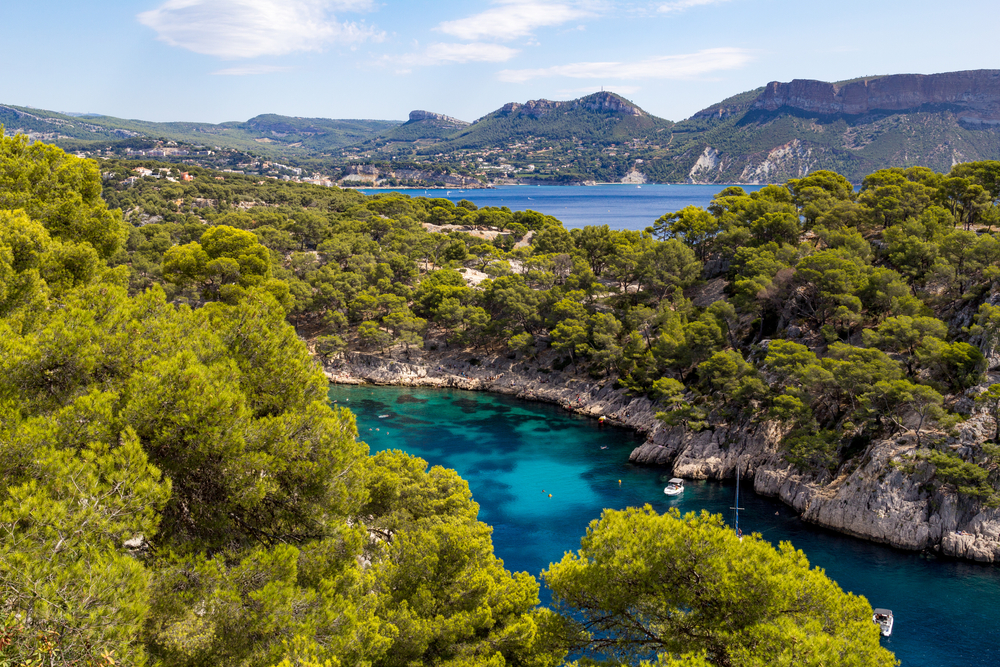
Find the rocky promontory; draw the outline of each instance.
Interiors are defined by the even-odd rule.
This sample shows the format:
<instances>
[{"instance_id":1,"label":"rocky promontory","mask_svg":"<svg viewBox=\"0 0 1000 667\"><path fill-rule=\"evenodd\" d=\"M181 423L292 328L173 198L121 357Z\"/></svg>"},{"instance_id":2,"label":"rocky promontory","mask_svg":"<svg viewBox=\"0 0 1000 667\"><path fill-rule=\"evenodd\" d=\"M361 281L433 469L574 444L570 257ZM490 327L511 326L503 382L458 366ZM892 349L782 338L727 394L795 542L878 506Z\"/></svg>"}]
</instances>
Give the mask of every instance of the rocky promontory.
<instances>
[{"instance_id":1,"label":"rocky promontory","mask_svg":"<svg viewBox=\"0 0 1000 667\"><path fill-rule=\"evenodd\" d=\"M653 428L644 444L632 452L630 462L668 466L676 476L699 479L722 479L734 477L738 465L742 477L752 479L756 493L778 498L796 510L803 520L846 534L908 550L931 550L945 555L992 563L1000 561L1000 508L990 508L957 493L929 485L931 471L916 464L914 474L906 474L900 469L911 460L919 444L913 431L871 444L854 469L842 470L836 475L802 474L781 457L778 447L783 431L775 422L720 426L695 433L681 428ZM948 438L950 449L959 450L987 440L992 423L985 416L976 416L963 423L958 435Z\"/></svg>"},{"instance_id":2,"label":"rocky promontory","mask_svg":"<svg viewBox=\"0 0 1000 667\"><path fill-rule=\"evenodd\" d=\"M902 74L862 79L840 84L813 80L794 80L788 83L770 82L753 104L754 109L773 111L786 107L800 110L811 114L856 116L878 111L896 112L942 106L953 107L963 122L993 124L1000 123L1000 70L972 70L928 75L914 74Z\"/></svg>"},{"instance_id":3,"label":"rocky promontory","mask_svg":"<svg viewBox=\"0 0 1000 667\"><path fill-rule=\"evenodd\" d=\"M611 112L625 115L640 117L645 115L642 109L613 93L602 91L579 99L568 101L553 101L544 99L532 100L522 104L514 102L506 104L498 112L507 115L517 112L531 116L538 117L557 110L583 109L591 111Z\"/></svg>"},{"instance_id":4,"label":"rocky promontory","mask_svg":"<svg viewBox=\"0 0 1000 667\"><path fill-rule=\"evenodd\" d=\"M413 123L423 121L437 121L442 123L459 127L468 126L470 123L443 114L431 112L423 110L414 110L409 113L408 123Z\"/></svg>"},{"instance_id":5,"label":"rocky promontory","mask_svg":"<svg viewBox=\"0 0 1000 667\"><path fill-rule=\"evenodd\" d=\"M902 470L919 446L913 430L871 444L853 468L832 474L804 474L785 461L778 448L784 430L776 422L719 423L697 433L681 427L669 427L656 420L657 404L615 388L612 377L598 380L573 373L571 368L553 372L550 359L513 360L501 355L473 355L463 350L416 351L409 360L353 351L325 363L326 375L332 383L443 387L494 392L558 404L568 410L595 417L604 416L610 422L637 429L647 440L630 454L630 463L665 467L675 476L693 479L724 479L734 477L738 466L742 477L752 479L756 493L777 498L798 511L803 520L846 534L908 550L929 550L949 556L991 563L1000 562L1000 508L992 508L941 487L927 485L932 472L917 465L908 473ZM946 438L949 448L960 451L988 440L993 421L982 414L963 422L957 435Z\"/></svg>"}]
</instances>

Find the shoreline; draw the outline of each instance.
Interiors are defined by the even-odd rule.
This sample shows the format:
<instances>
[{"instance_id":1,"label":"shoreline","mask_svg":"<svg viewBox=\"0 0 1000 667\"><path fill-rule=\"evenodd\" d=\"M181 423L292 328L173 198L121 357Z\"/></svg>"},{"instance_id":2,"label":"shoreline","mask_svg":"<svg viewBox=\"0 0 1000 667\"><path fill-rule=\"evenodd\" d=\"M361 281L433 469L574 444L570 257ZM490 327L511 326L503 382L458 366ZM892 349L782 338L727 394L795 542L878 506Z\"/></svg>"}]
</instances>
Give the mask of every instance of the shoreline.
<instances>
[{"instance_id":1,"label":"shoreline","mask_svg":"<svg viewBox=\"0 0 1000 667\"><path fill-rule=\"evenodd\" d=\"M682 182L660 183L651 182L637 183L607 182L581 182L576 183L550 184L507 183L491 184L475 187L466 186L458 187L426 186L370 187L337 186L346 190L361 191L377 191L381 193L385 192L418 190L457 191L468 190L472 191L487 190L495 190L501 188L564 187L569 188L611 186L687 186L709 186L721 189L733 186L740 187L749 186L754 187L758 186L763 187L767 183L698 183Z\"/></svg>"},{"instance_id":2,"label":"shoreline","mask_svg":"<svg viewBox=\"0 0 1000 667\"><path fill-rule=\"evenodd\" d=\"M784 430L775 422L738 424L718 423L698 433L656 421L657 406L646 397L633 397L614 387L615 377L595 379L570 372L550 370L555 355L547 350L528 362L496 354L477 354L453 348L442 351L413 351L409 360L359 352L346 352L339 358L322 364L329 383L338 384L435 387L495 392L559 405L564 409L630 428L645 436L645 442L634 449L628 460L635 464L663 467L679 478L724 480L735 476L738 465L742 478L751 477L755 493L780 500L796 511L802 520L833 531L909 551L923 551L983 563L1000 562L1000 509L976 506L952 491L926 491L927 474L905 475L893 465L917 448L913 431L874 443L853 471L841 471L838 476L800 473L784 460L778 447ZM979 416L964 422L952 448L984 441L991 427Z\"/></svg>"}]
</instances>

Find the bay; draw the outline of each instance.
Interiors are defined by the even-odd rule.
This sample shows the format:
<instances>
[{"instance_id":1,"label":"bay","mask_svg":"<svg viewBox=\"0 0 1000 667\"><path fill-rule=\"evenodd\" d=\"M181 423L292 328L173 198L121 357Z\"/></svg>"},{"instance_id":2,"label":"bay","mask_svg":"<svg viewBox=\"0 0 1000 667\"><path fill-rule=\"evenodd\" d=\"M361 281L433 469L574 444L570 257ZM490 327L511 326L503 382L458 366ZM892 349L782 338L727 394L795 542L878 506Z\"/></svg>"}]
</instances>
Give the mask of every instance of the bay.
<instances>
[{"instance_id":1,"label":"bay","mask_svg":"<svg viewBox=\"0 0 1000 667\"><path fill-rule=\"evenodd\" d=\"M480 507L479 519L493 526L494 551L511 571L527 571L535 576L567 551L575 551L590 521L599 517L603 508L619 509L649 503L660 513L676 506L683 512L706 510L729 517L734 494L734 483L691 482L682 496L673 500L661 493L668 473L663 469L635 466L627 462L630 451L640 440L631 430L604 425L549 404L534 403L507 396L456 390L331 385L329 400L348 407L356 414L360 437L374 451L400 449L438 465L455 469L468 483ZM773 543L786 540L805 552L814 566L822 567L844 589L864 596L874 605L894 609L894 636L881 640L907 667L994 666L1000 663L1000 649L995 641L1000 627L1000 571L994 567L900 551L806 525L782 503L754 495L748 483L741 488L741 526L745 532L758 532Z\"/></svg>"},{"instance_id":2,"label":"bay","mask_svg":"<svg viewBox=\"0 0 1000 667\"><path fill-rule=\"evenodd\" d=\"M427 189L362 189L363 193L398 192L414 197L444 198L454 203L466 199L481 207L488 206L497 207L506 206L513 211L533 210L556 217L568 228L607 224L615 230L642 230L650 226L665 213L674 212L690 205L706 207L715 195L727 186L723 185L646 184L641 186L621 184L603 184L592 186L500 186L488 189L449 190ZM756 191L763 186L742 186L748 192Z\"/></svg>"}]
</instances>

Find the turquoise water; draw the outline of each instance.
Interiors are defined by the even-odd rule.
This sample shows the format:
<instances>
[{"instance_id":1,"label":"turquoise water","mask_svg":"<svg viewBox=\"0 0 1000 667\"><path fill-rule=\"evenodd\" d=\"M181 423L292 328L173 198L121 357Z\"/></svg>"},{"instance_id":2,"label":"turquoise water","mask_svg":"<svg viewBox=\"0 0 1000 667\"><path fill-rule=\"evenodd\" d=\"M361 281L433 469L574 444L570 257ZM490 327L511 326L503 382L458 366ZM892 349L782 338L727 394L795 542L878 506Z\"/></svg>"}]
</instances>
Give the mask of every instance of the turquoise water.
<instances>
[{"instance_id":1,"label":"turquoise water","mask_svg":"<svg viewBox=\"0 0 1000 667\"><path fill-rule=\"evenodd\" d=\"M704 509L729 516L734 494L733 483L691 482L681 498L673 499L664 496L665 470L628 465L628 454L640 440L629 430L597 424L596 420L571 414L557 407L504 396L468 391L333 385L329 399L350 407L357 417L359 433L374 451L396 448L458 471L467 481L480 508L480 519L492 525L495 551L509 569L537 574L570 550L576 550L589 522L599 516L602 508L621 508L649 503L660 512L675 506L684 512ZM785 539L806 552L812 564L821 567L846 590L866 596L873 606L889 607L895 613L894 636L881 640L907 667L1000 666L1000 569L904 552L839 535L804 524L782 503L753 495L750 485L741 487L741 526L744 532L759 532L774 544Z\"/></svg>"},{"instance_id":2,"label":"turquoise water","mask_svg":"<svg viewBox=\"0 0 1000 667\"><path fill-rule=\"evenodd\" d=\"M614 229L642 230L651 225L663 214L679 210L689 205L706 207L715 195L723 189L725 185L643 185L606 184L594 186L503 186L490 189L454 190L421 189L403 190L405 194L416 197L445 198L455 203L465 198L479 206L509 207L512 211L533 210L556 217L568 228L607 224ZM392 192L392 189L363 189L363 193ZM762 186L742 186L748 192L757 190Z\"/></svg>"}]
</instances>

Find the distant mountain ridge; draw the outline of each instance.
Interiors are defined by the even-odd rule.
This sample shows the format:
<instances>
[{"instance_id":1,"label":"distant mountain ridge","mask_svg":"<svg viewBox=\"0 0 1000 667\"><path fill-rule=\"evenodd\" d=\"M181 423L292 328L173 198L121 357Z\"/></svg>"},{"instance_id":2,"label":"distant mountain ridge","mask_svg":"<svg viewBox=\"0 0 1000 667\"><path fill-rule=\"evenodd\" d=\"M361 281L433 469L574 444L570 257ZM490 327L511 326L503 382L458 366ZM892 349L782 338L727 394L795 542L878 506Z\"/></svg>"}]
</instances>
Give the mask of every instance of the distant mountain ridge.
<instances>
[{"instance_id":1,"label":"distant mountain ridge","mask_svg":"<svg viewBox=\"0 0 1000 667\"><path fill-rule=\"evenodd\" d=\"M583 98L564 102L542 99L529 101L523 104L513 102L505 104L497 113L509 115L520 111L528 116L541 117L548 113L557 111L561 109L568 111L582 109L592 111L621 113L633 116L648 116L643 110L633 104L613 93L602 91Z\"/></svg>"},{"instance_id":2,"label":"distant mountain ridge","mask_svg":"<svg viewBox=\"0 0 1000 667\"><path fill-rule=\"evenodd\" d=\"M784 107L796 108L805 112L827 115L860 115L878 111L916 111L929 105L954 107L961 121L976 124L1000 124L1000 70L978 70L932 75L907 74L868 78L841 85L809 80L794 80L788 83L770 82L755 103L753 108L774 111Z\"/></svg>"},{"instance_id":3,"label":"distant mountain ridge","mask_svg":"<svg viewBox=\"0 0 1000 667\"><path fill-rule=\"evenodd\" d=\"M438 112L414 110L406 121L348 120L261 115L241 123L154 123L101 116L75 116L0 104L0 122L10 131L25 131L75 151L103 145L131 146L144 140L165 139L197 145L217 146L271 158L277 157L335 175L358 174L365 164L382 174L398 169L431 170L485 183L522 182L578 183L592 181L727 183L781 182L822 168L836 171L855 181L880 168L923 165L942 172L959 162L1000 158L1000 70L974 70L948 73L871 76L840 82L810 80L776 81L718 102L677 123L653 115L622 97L606 90L565 102L542 99L508 103L470 123Z\"/></svg>"},{"instance_id":4,"label":"distant mountain ridge","mask_svg":"<svg viewBox=\"0 0 1000 667\"><path fill-rule=\"evenodd\" d=\"M8 133L22 132L73 150L129 139L162 139L196 145L205 145L258 153L268 156L294 156L305 157L355 144L399 125L402 121L366 120L339 120L320 118L303 118L266 114L260 115L243 122L210 123L188 122L154 122L97 115L75 116L37 109L0 104L0 122Z\"/></svg>"},{"instance_id":5,"label":"distant mountain ridge","mask_svg":"<svg viewBox=\"0 0 1000 667\"><path fill-rule=\"evenodd\" d=\"M642 167L648 179L667 182L734 183L779 182L821 169L836 170L855 182L877 169L921 165L947 172L955 163L1000 158L1000 70L973 70L929 75L905 74L870 77L836 83L808 80L773 82L708 107L674 126L669 149Z\"/></svg>"},{"instance_id":6,"label":"distant mountain ridge","mask_svg":"<svg viewBox=\"0 0 1000 667\"><path fill-rule=\"evenodd\" d=\"M422 110L415 110L410 112L408 120L409 123L424 121L435 121L458 126L466 126L470 123L446 115Z\"/></svg>"},{"instance_id":7,"label":"distant mountain ridge","mask_svg":"<svg viewBox=\"0 0 1000 667\"><path fill-rule=\"evenodd\" d=\"M501 147L535 138L545 141L572 141L602 145L645 139L671 127L674 123L649 114L627 100L613 93L603 91L574 100L567 101L533 100L523 103L509 103L497 110L482 117L444 143L433 148L438 151L445 150Z\"/></svg>"}]
</instances>

